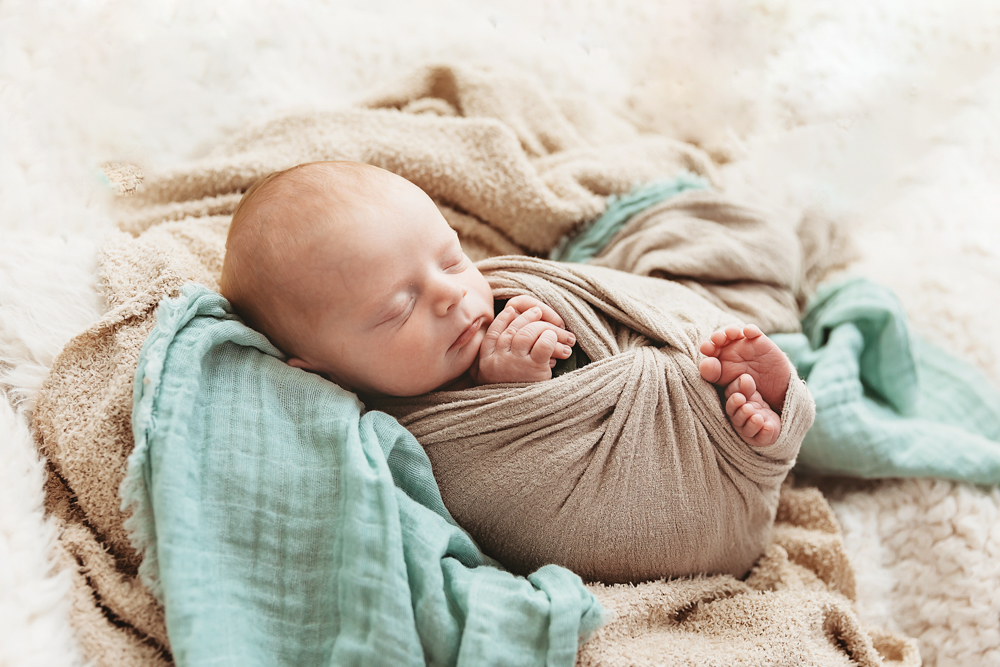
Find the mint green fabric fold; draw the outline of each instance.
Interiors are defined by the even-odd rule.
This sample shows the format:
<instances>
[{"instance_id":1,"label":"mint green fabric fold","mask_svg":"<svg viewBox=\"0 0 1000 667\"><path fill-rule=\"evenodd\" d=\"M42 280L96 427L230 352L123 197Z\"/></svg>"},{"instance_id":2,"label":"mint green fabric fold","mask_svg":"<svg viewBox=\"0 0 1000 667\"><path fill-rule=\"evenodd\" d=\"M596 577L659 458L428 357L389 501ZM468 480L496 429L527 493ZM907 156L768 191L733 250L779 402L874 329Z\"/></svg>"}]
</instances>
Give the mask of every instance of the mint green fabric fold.
<instances>
[{"instance_id":1,"label":"mint green fabric fold","mask_svg":"<svg viewBox=\"0 0 1000 667\"><path fill-rule=\"evenodd\" d=\"M771 336L794 362L800 376L805 379L816 403L816 418L800 449L796 470L817 474L832 474L870 478L932 476L983 484L1000 484L1000 395L985 374L911 332L903 307L890 290L863 278L822 286L808 306L802 320L803 333Z\"/></svg>"},{"instance_id":2,"label":"mint green fabric fold","mask_svg":"<svg viewBox=\"0 0 1000 667\"><path fill-rule=\"evenodd\" d=\"M387 414L364 411L355 396L316 376L288 366L263 336L241 324L222 297L200 286L188 286L180 297L160 303L156 327L144 345L135 377L133 421L135 447L121 491L124 507L133 513L127 525L144 558L140 574L165 606L171 649L177 665L573 665L578 646L601 624L603 609L575 574L556 566L544 566L526 578L513 576L485 557L444 508L427 457L415 439Z\"/></svg>"},{"instance_id":3,"label":"mint green fabric fold","mask_svg":"<svg viewBox=\"0 0 1000 667\"><path fill-rule=\"evenodd\" d=\"M563 238L551 252L549 258L556 261L573 262L585 262L595 256L625 224L632 216L653 205L689 190L707 189L709 185L707 179L683 170L677 177L653 182L637 187L627 194L620 197L613 195L608 197L606 210L600 217L586 224L573 235Z\"/></svg>"}]
</instances>

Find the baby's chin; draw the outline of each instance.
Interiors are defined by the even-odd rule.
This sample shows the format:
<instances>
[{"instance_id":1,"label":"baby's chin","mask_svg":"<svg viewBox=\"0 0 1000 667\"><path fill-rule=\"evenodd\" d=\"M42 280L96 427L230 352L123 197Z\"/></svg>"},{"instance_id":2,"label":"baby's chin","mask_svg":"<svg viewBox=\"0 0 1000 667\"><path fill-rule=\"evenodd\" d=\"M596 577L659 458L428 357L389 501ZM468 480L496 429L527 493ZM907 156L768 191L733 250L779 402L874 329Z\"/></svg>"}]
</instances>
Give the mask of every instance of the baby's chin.
<instances>
[{"instance_id":1,"label":"baby's chin","mask_svg":"<svg viewBox=\"0 0 1000 667\"><path fill-rule=\"evenodd\" d=\"M429 393L429 391L453 391L470 388L476 386L469 371L473 364L469 364L462 372L454 376L427 392L420 393ZM477 347L477 353L473 358L474 363L478 357L478 345Z\"/></svg>"},{"instance_id":2,"label":"baby's chin","mask_svg":"<svg viewBox=\"0 0 1000 667\"><path fill-rule=\"evenodd\" d=\"M475 385L471 381L467 368L458 373L441 374L438 378L431 378L424 376L411 382L398 382L387 383L378 388L374 388L360 393L365 395L381 397L392 397L403 398L417 396L437 391L448 391L467 388Z\"/></svg>"}]
</instances>

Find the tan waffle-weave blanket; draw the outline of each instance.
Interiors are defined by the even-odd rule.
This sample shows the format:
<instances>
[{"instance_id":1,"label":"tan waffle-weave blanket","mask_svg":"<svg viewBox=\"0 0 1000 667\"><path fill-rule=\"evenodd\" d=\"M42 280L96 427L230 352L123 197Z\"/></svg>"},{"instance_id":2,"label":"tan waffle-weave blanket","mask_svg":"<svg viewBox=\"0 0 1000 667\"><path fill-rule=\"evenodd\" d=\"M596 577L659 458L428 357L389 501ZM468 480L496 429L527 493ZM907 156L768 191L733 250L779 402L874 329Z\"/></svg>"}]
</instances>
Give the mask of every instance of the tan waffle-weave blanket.
<instances>
[{"instance_id":1,"label":"tan waffle-weave blanket","mask_svg":"<svg viewBox=\"0 0 1000 667\"><path fill-rule=\"evenodd\" d=\"M74 576L72 624L86 656L100 665L157 665L171 662L161 608L137 578L138 557L125 532L118 491L132 446L130 419L133 372L157 303L191 280L216 288L229 218L242 190L270 171L317 159L353 159L388 168L414 181L434 196L474 257L548 250L562 235L603 211L604 197L684 169L712 178L710 163L698 149L661 137L645 135L595 102L553 97L525 77L456 67L427 67L349 110L291 115L247 130L200 161L151 178L127 202L120 233L108 239L100 255L100 280L108 308L106 315L65 347L39 396L34 425L40 449L48 461L47 509L63 527L58 545L60 563ZM723 576L619 586L593 585L611 615L608 625L580 650L579 664L804 664L835 665L920 664L913 642L860 625L852 605L854 582L830 508L815 489L784 489L768 551L745 581ZM754 311L775 313L767 328L786 328L790 292L801 298L804 281L788 275ZM816 259L836 245L837 238L808 225L799 231ZM721 285L714 297L737 313L734 283ZM796 267L812 283L823 264L811 261ZM746 211L727 218L735 224L762 218ZM682 209L666 214L716 223Z\"/></svg>"}]
</instances>

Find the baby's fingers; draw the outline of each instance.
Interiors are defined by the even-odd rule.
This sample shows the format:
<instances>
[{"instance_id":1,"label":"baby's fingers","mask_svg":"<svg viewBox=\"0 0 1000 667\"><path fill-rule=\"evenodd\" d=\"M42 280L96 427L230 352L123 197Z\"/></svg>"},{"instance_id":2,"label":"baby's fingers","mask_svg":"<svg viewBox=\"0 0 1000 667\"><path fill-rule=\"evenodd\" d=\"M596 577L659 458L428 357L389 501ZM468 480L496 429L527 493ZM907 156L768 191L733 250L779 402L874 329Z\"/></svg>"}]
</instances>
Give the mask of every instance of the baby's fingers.
<instances>
[{"instance_id":1,"label":"baby's fingers","mask_svg":"<svg viewBox=\"0 0 1000 667\"><path fill-rule=\"evenodd\" d=\"M554 347L552 356L558 359L565 359L572 355L572 348L575 343L575 336L564 329L551 325L546 322L540 322L536 325L545 325L546 329L554 334L557 343Z\"/></svg>"},{"instance_id":2,"label":"baby's fingers","mask_svg":"<svg viewBox=\"0 0 1000 667\"><path fill-rule=\"evenodd\" d=\"M511 336L510 343L510 348L511 352L524 356L529 356L534 347L536 342L543 332L552 330L553 326L545 322L538 321L534 322L530 322L519 328L515 329L516 321L505 331L505 336Z\"/></svg>"},{"instance_id":3,"label":"baby's fingers","mask_svg":"<svg viewBox=\"0 0 1000 667\"><path fill-rule=\"evenodd\" d=\"M575 335L573 333L562 328L555 329L559 343L565 346L572 347L576 341Z\"/></svg>"},{"instance_id":4,"label":"baby's fingers","mask_svg":"<svg viewBox=\"0 0 1000 667\"><path fill-rule=\"evenodd\" d=\"M513 307L519 312L525 312L532 307L539 308L541 312L541 319L554 325L560 328L564 326L564 321L552 308L538 300L527 295L520 295L512 298L508 301L508 305Z\"/></svg>"},{"instance_id":5,"label":"baby's fingers","mask_svg":"<svg viewBox=\"0 0 1000 667\"><path fill-rule=\"evenodd\" d=\"M500 319L510 311L511 315L504 320L510 320L498 337L497 347L502 351L514 350L526 355L530 350L531 346L540 331L533 331L529 328L539 320L542 314L540 308L532 308L525 312L518 314L509 306L496 319Z\"/></svg>"},{"instance_id":6,"label":"baby's fingers","mask_svg":"<svg viewBox=\"0 0 1000 667\"><path fill-rule=\"evenodd\" d=\"M495 351L498 346L498 342L514 319L516 318L517 314L512 308L507 307L497 315L489 327L480 348L480 358L491 355Z\"/></svg>"},{"instance_id":7,"label":"baby's fingers","mask_svg":"<svg viewBox=\"0 0 1000 667\"><path fill-rule=\"evenodd\" d=\"M560 329L546 322L539 321L530 323L518 330L512 337L510 348L513 353L534 358L536 348L540 337L544 334L546 339L545 348L550 356L559 359L564 359L571 356L572 351L570 346L559 342L559 335Z\"/></svg>"},{"instance_id":8,"label":"baby's fingers","mask_svg":"<svg viewBox=\"0 0 1000 667\"><path fill-rule=\"evenodd\" d=\"M530 351L529 355L532 361L540 365L544 364L548 365L553 356L553 353L559 345L555 331L548 329L540 333Z\"/></svg>"}]
</instances>

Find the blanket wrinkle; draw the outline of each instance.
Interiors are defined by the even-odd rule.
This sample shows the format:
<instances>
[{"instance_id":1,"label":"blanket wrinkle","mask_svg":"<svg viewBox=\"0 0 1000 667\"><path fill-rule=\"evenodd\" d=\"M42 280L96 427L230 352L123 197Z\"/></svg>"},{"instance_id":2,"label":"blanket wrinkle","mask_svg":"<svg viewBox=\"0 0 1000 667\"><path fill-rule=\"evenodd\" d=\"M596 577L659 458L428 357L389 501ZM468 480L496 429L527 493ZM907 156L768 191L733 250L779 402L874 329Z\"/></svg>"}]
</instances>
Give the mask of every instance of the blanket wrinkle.
<instances>
[{"instance_id":1,"label":"blanket wrinkle","mask_svg":"<svg viewBox=\"0 0 1000 667\"><path fill-rule=\"evenodd\" d=\"M427 190L459 233L464 248L476 259L524 253L547 254L559 239L600 214L607 194L625 194L637 185L690 171L718 184L711 161L697 147L643 132L593 99L552 96L554 103L537 104L549 93L511 78L504 83L498 74L464 65L439 68L434 78L454 82L454 94L442 84L426 92L427 68L392 84L399 109L365 107L290 115L246 128L203 159L137 179L134 170L110 169L109 179L127 171L129 196L122 199L121 232L109 238L101 252L99 278L108 309L100 321L68 344L55 362L38 399L34 427L40 450L66 486L64 503L49 484L46 509L59 524L74 527L73 540L101 557L121 579L108 579L111 588L134 577L140 561L121 525L127 517L117 493L133 443L130 427L131 381L142 345L153 325L155 305L191 280L216 290L229 218L244 189L271 171L316 159L356 159L392 169ZM819 608L835 599L852 615L845 583L851 567L829 568L829 586L810 568L844 554L835 517L820 494L800 498L801 490L786 485L779 497L777 523L816 528L816 559L790 562L780 529L744 583L726 575L620 585L588 584L609 613L609 621L577 654L578 665L845 664L847 654L825 634ZM65 531L56 546L59 563L74 577L72 622L85 655L97 665L166 665L173 660L162 629L163 607L146 593L123 604L117 594L95 595L96 566L86 576ZM815 217L802 220L797 239L773 216L756 217L786 240L812 239L801 251L794 245L787 250L808 280L789 272L793 280L745 306L735 291L702 294L734 319L768 318L770 330L797 330L794 308L782 313L786 290L802 297L839 255L839 226ZM875 628L850 627L845 632L865 632L887 665L914 666L920 663L913 641ZM614 332L610 317L594 315L592 348L641 347L646 334ZM588 390L569 386L566 393L584 405ZM502 428L514 430L520 414L509 413ZM733 204L722 194L712 193L721 207ZM555 150L578 136L585 144ZM580 420L600 420L601 411L591 411ZM690 607L679 623L672 610ZM685 275L666 264L663 275ZM545 428L562 427L552 419ZM590 364L600 371L605 360ZM482 407L470 399L467 409Z\"/></svg>"}]
</instances>

